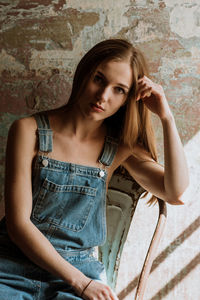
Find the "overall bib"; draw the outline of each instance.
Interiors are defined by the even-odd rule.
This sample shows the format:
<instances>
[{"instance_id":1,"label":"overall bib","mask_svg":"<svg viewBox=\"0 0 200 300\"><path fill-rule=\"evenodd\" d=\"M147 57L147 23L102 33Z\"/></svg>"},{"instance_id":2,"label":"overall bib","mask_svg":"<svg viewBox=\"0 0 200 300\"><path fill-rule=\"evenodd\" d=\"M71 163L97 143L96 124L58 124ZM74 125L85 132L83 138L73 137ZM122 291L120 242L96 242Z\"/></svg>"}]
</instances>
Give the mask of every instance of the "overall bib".
<instances>
[{"instance_id":1,"label":"overall bib","mask_svg":"<svg viewBox=\"0 0 200 300\"><path fill-rule=\"evenodd\" d=\"M105 243L106 237L106 181L107 173L105 169L75 164L56 160L49 157L48 153L52 151L53 145L53 133L50 127L47 115L43 113L34 115L37 122L38 130L39 152L34 162L33 168L32 183L33 207L32 209L31 220L34 224L52 244L62 257L81 271L87 276L92 279L101 281L106 283L106 278L104 266L96 257L94 248ZM10 239L7 233L5 219L4 217L0 223L0 300L42 300L49 299L66 300L81 299L75 293L70 285L31 262ZM111 165L117 150L118 145L117 140L107 135L105 139L104 147L99 161L102 165L107 166Z\"/></svg>"}]
</instances>

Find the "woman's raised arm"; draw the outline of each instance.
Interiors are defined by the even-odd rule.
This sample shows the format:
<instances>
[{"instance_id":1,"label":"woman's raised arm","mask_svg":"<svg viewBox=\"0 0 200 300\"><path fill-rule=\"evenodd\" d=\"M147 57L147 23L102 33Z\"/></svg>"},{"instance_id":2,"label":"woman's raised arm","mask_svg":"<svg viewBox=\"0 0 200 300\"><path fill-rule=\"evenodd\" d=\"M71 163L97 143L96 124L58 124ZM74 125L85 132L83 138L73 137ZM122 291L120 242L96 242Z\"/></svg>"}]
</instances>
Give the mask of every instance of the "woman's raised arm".
<instances>
[{"instance_id":1,"label":"woman's raised arm","mask_svg":"<svg viewBox=\"0 0 200 300\"><path fill-rule=\"evenodd\" d=\"M127 169L142 186L156 196L172 204L183 204L180 198L187 187L189 183L188 169L183 148L176 126L174 118L170 109L162 87L155 83L145 76L138 81L139 85L138 96L137 100L142 99L147 107L154 113L157 114L161 121L163 129L164 143L164 168L150 158L144 150L140 160L133 157L129 157L124 164Z\"/></svg>"}]
</instances>

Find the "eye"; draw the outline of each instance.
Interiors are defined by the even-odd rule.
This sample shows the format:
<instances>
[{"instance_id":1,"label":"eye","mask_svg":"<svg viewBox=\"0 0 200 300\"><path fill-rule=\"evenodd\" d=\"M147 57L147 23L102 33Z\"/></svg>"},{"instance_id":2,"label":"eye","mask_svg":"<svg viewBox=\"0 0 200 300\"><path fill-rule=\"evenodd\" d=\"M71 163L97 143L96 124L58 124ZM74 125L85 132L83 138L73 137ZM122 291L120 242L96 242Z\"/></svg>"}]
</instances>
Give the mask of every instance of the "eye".
<instances>
[{"instance_id":1,"label":"eye","mask_svg":"<svg viewBox=\"0 0 200 300\"><path fill-rule=\"evenodd\" d=\"M103 78L101 76L97 75L95 75L94 78L94 82L97 83L102 83L103 82Z\"/></svg>"},{"instance_id":2,"label":"eye","mask_svg":"<svg viewBox=\"0 0 200 300\"><path fill-rule=\"evenodd\" d=\"M115 87L115 91L120 94L126 94L125 90L123 88L119 87Z\"/></svg>"}]
</instances>

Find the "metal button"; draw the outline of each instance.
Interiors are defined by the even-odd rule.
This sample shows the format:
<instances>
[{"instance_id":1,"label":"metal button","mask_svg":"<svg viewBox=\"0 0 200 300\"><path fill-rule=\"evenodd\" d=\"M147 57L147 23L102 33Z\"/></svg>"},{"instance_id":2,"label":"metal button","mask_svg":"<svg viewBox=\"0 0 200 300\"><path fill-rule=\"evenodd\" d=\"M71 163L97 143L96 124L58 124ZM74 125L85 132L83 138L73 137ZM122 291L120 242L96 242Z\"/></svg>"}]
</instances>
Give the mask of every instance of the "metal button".
<instances>
[{"instance_id":1,"label":"metal button","mask_svg":"<svg viewBox=\"0 0 200 300\"><path fill-rule=\"evenodd\" d=\"M42 161L42 165L45 167L49 166L48 165L48 160L47 159L43 159Z\"/></svg>"},{"instance_id":2,"label":"metal button","mask_svg":"<svg viewBox=\"0 0 200 300\"><path fill-rule=\"evenodd\" d=\"M101 177L104 177L105 173L102 169L99 173L100 178Z\"/></svg>"}]
</instances>

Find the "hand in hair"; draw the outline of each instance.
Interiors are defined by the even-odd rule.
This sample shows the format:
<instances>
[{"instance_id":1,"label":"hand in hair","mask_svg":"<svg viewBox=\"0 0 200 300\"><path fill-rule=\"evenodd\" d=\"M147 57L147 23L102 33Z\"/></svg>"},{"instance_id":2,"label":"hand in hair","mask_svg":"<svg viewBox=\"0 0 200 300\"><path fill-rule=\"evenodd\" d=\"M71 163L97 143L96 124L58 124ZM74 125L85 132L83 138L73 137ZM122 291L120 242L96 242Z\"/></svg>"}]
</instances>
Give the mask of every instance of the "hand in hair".
<instances>
[{"instance_id":1,"label":"hand in hair","mask_svg":"<svg viewBox=\"0 0 200 300\"><path fill-rule=\"evenodd\" d=\"M138 80L138 90L137 97L136 101L142 100L149 110L156 114L160 117L161 121L163 118L163 120L169 117L171 117L172 114L167 101L164 91L162 86L154 82L147 77L145 76Z\"/></svg>"}]
</instances>

